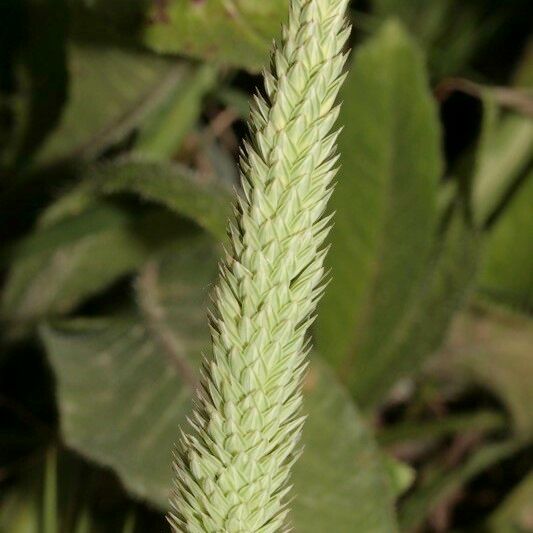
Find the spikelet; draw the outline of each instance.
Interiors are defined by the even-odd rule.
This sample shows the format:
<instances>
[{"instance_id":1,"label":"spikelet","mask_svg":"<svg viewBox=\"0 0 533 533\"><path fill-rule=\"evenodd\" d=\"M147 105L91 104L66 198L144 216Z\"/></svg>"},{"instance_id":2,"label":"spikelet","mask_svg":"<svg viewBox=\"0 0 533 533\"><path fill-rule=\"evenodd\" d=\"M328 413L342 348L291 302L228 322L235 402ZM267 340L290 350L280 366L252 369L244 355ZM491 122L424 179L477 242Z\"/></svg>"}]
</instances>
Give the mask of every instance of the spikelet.
<instances>
[{"instance_id":1,"label":"spikelet","mask_svg":"<svg viewBox=\"0 0 533 533\"><path fill-rule=\"evenodd\" d=\"M257 95L251 110L250 142L245 143L241 163L242 192L237 202L237 221L229 230L231 242L220 268L220 278L215 294L215 308L210 319L213 350L212 361L206 362L189 434L182 433L175 456L175 477L169 519L174 531L193 533L270 533L286 529L288 481L291 467L298 455L298 445L304 419L300 411L302 400L301 388L309 346L305 336L323 288L325 244L331 218L324 215L336 170L336 133L330 133L339 113L335 101L344 78L343 69L347 55L343 52L350 30L344 17L348 0L291 0L289 20L283 31L281 46L273 51L271 70L264 73L265 97Z\"/></svg>"}]
</instances>

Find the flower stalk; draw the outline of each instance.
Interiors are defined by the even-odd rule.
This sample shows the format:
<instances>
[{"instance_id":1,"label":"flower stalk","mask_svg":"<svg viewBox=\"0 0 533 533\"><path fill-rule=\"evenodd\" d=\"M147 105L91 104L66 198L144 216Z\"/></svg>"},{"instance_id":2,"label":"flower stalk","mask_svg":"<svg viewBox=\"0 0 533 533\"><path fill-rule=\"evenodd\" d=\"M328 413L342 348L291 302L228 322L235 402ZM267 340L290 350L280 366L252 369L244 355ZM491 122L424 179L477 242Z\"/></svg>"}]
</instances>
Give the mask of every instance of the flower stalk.
<instances>
[{"instance_id":1,"label":"flower stalk","mask_svg":"<svg viewBox=\"0 0 533 533\"><path fill-rule=\"evenodd\" d=\"M291 0L288 24L283 29L281 45L274 49L270 71L264 72L265 96L256 95L250 115L250 141L245 143L241 160L242 191L237 201L236 222L229 227L230 243L220 269L214 309L210 319L213 350L213 359L205 364L189 434L183 432L175 456L175 477L169 518L174 531L193 533L270 533L286 529L288 481L292 464L296 459L304 418L301 414L302 386L309 344L306 334L324 286L324 242L330 227L331 216L324 216L337 167L336 144L338 132L331 132L338 115L337 94L344 79L345 47L350 29L344 17L348 0Z\"/></svg>"}]
</instances>

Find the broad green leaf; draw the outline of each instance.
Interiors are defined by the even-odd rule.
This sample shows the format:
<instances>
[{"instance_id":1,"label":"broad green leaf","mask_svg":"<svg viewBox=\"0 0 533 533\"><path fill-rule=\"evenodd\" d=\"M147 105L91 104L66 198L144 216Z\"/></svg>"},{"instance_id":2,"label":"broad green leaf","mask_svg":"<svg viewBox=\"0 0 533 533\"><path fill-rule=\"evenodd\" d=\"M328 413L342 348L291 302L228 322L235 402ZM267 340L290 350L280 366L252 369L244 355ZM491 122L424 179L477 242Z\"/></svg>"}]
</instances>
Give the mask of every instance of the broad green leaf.
<instances>
[{"instance_id":1,"label":"broad green leaf","mask_svg":"<svg viewBox=\"0 0 533 533\"><path fill-rule=\"evenodd\" d=\"M95 461L113 468L129 490L163 508L167 507L171 475L172 447L178 436L178 426L191 411L191 393L196 384L201 355L208 347L207 314L208 290L216 272L216 258L214 248L205 242L195 243L185 242L182 251L169 254L161 263L149 262L142 271L136 285L136 305L129 315L101 319L69 321L43 329L43 337L51 363L56 374L59 408L63 435L67 444Z\"/></svg>"},{"instance_id":2,"label":"broad green leaf","mask_svg":"<svg viewBox=\"0 0 533 533\"><path fill-rule=\"evenodd\" d=\"M439 124L436 107L432 100L420 51L397 23L388 23L381 32L358 50L345 86L343 97L344 104L340 121L345 127L340 142L342 165L337 188L332 200L332 208L336 213L328 264L332 271L332 279L319 310L316 337L321 353L355 383L363 370L375 365L381 368L386 364L377 354L385 339L390 338L415 297L427 266L437 225L437 186L442 171Z\"/></svg>"},{"instance_id":3,"label":"broad green leaf","mask_svg":"<svg viewBox=\"0 0 533 533\"><path fill-rule=\"evenodd\" d=\"M431 512L442 502L459 491L465 485L487 469L511 456L523 447L523 442L516 440L507 440L507 441L489 444L476 451L462 464L452 469L446 466L419 485L416 489L403 503L400 510L400 525L402 531L417 531Z\"/></svg>"},{"instance_id":4,"label":"broad green leaf","mask_svg":"<svg viewBox=\"0 0 533 533\"><path fill-rule=\"evenodd\" d=\"M94 202L96 198L121 193L132 193L145 200L158 203L182 216L190 219L220 239L225 237L226 224L231 215L232 197L230 189L212 176L204 176L193 172L183 165L162 161L156 161L136 156L116 160L112 162L93 165L86 170L79 185L51 206L44 215L44 219L48 224L67 215L81 212Z\"/></svg>"},{"instance_id":5,"label":"broad green leaf","mask_svg":"<svg viewBox=\"0 0 533 533\"><path fill-rule=\"evenodd\" d=\"M1 306L2 314L12 321L30 322L49 314L62 314L69 311L86 298L106 288L118 278L132 271L144 261L151 252L180 233L182 223L168 212L148 208L134 214L108 202L107 197L124 193L137 195L143 200L160 204L208 230L220 240L224 240L226 223L231 214L232 197L228 189L212 177L198 175L181 165L138 158L129 158L90 166L82 176L80 184L51 205L42 215L37 229L8 252L11 266L4 289Z\"/></svg>"},{"instance_id":6,"label":"broad green leaf","mask_svg":"<svg viewBox=\"0 0 533 533\"><path fill-rule=\"evenodd\" d=\"M267 63L272 41L279 33L282 24L288 13L288 0L271 0L264 2L253 0L210 0L198 2L187 0L170 0L166 2L153 2L148 17L150 21L144 33L144 42L151 48L161 53L177 53L232 66L244 67L252 71L258 71Z\"/></svg>"},{"instance_id":7,"label":"broad green leaf","mask_svg":"<svg viewBox=\"0 0 533 533\"><path fill-rule=\"evenodd\" d=\"M20 257L11 265L3 291L1 303L1 313L16 327L21 327L46 315L64 313L71 310L84 299L104 289L121 276L133 270L144 261L152 250L177 234L178 230L175 226L173 217L152 211L133 214L111 204L99 204L88 212L64 220L57 224L38 229L29 242L22 250Z\"/></svg>"},{"instance_id":8,"label":"broad green leaf","mask_svg":"<svg viewBox=\"0 0 533 533\"><path fill-rule=\"evenodd\" d=\"M204 65L191 74L190 79L186 84L177 86L167 100L147 122L140 130L135 145L135 151L147 156L162 158L169 158L176 153L185 137L195 126L200 116L203 97L214 87L216 79L216 70L208 65Z\"/></svg>"},{"instance_id":9,"label":"broad green leaf","mask_svg":"<svg viewBox=\"0 0 533 533\"><path fill-rule=\"evenodd\" d=\"M483 293L498 301L509 304L514 307L533 310L533 241L532 237L533 225L533 173L530 173L525 180L515 192L487 236L486 248L480 276L479 287Z\"/></svg>"},{"instance_id":10,"label":"broad green leaf","mask_svg":"<svg viewBox=\"0 0 533 533\"><path fill-rule=\"evenodd\" d=\"M387 18L397 17L405 25L425 44L430 44L436 37L446 20L446 16L448 12L450 4L450 0L434 0L430 2L422 0L406 0L402 3L395 0L373 0L374 11L379 16Z\"/></svg>"},{"instance_id":11,"label":"broad green leaf","mask_svg":"<svg viewBox=\"0 0 533 533\"><path fill-rule=\"evenodd\" d=\"M70 78L69 99L57 128L48 138L37 155L38 163L54 163L73 156L88 158L98 155L105 148L111 144L119 141L155 109L185 77L183 66L171 61L138 51L133 51L116 46L102 47L85 43L70 43L68 59Z\"/></svg>"},{"instance_id":12,"label":"broad green leaf","mask_svg":"<svg viewBox=\"0 0 533 533\"><path fill-rule=\"evenodd\" d=\"M84 209L75 210L73 205L63 207L63 201L69 197L67 196L54 203L46 210L37 222L35 230L11 246L3 256L4 260L12 262L30 257L40 253L53 251L62 246L72 244L80 239L105 230L111 227L122 227L131 222L128 214L122 209L104 202L88 206Z\"/></svg>"},{"instance_id":13,"label":"broad green leaf","mask_svg":"<svg viewBox=\"0 0 533 533\"><path fill-rule=\"evenodd\" d=\"M472 229L459 210L453 213L447 232L443 234L415 297L405 309L404 313L397 325L375 350L373 358L358 366L353 382L353 390L357 398L363 406L372 406L383 400L384 396L390 387L400 378L416 371L429 356L440 347L443 342L455 312L459 309L466 299L475 282L480 252L480 238L477 232Z\"/></svg>"},{"instance_id":14,"label":"broad green leaf","mask_svg":"<svg viewBox=\"0 0 533 533\"><path fill-rule=\"evenodd\" d=\"M529 317L489 306L479 306L468 313L463 313L455 322L446 346L448 355L447 359L456 370L480 385L489 389L500 399L507 408L513 419L516 432L522 439L533 438L533 389L531 385L533 378L533 322Z\"/></svg>"},{"instance_id":15,"label":"broad green leaf","mask_svg":"<svg viewBox=\"0 0 533 533\"><path fill-rule=\"evenodd\" d=\"M185 243L179 248L166 252L158 262L149 262L142 271L136 284L136 307L128 314L107 318L87 320L72 320L45 327L42 336L56 377L59 408L63 435L68 445L95 461L113 468L130 491L161 508L166 508L171 478L171 451L180 426L190 412L192 390L196 383L201 354L209 345L206 311L208 293L216 272L216 250L204 239ZM323 532L327 526L335 531L349 533L355 529L388 533L395 530L392 508L392 496L379 454L368 430L345 392L325 366L314 360L305 385L308 422L304 432L304 452L294 473L294 495L292 520L296 531Z\"/></svg>"},{"instance_id":16,"label":"broad green leaf","mask_svg":"<svg viewBox=\"0 0 533 533\"><path fill-rule=\"evenodd\" d=\"M293 477L295 499L292 504L292 520L296 532L322 532L330 530L341 533L351 533L355 531L392 533L397 530L393 509L394 489L389 470L390 464L378 450L364 419L356 409L348 394L318 356L314 356L304 389L305 393L304 409L307 415L303 438L304 453L295 466ZM395 463L395 475L399 466Z\"/></svg>"},{"instance_id":17,"label":"broad green leaf","mask_svg":"<svg viewBox=\"0 0 533 533\"><path fill-rule=\"evenodd\" d=\"M488 530L492 533L525 533L530 530L533 526L533 470L514 488L491 516L489 520Z\"/></svg>"}]
</instances>

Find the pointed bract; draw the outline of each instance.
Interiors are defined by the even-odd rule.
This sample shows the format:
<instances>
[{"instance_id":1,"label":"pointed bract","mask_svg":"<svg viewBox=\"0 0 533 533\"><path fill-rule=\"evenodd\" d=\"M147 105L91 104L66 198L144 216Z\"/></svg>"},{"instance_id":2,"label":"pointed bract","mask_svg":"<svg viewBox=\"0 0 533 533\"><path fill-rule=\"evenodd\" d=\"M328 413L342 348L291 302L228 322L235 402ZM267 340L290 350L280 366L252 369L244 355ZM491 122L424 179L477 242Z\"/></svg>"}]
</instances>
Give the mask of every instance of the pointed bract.
<instances>
[{"instance_id":1,"label":"pointed bract","mask_svg":"<svg viewBox=\"0 0 533 533\"><path fill-rule=\"evenodd\" d=\"M263 533L281 531L286 529L288 480L291 466L298 456L298 446L304 421L300 411L302 400L301 386L309 347L305 336L322 289L325 252L323 244L328 231L330 218L323 218L336 169L336 133L330 133L339 112L334 102L344 77L342 72L346 59L344 49L349 30L344 16L348 0L291 0L289 21L284 30L281 45L275 48L270 72L265 72L265 97L256 95L251 115L250 140L245 144L241 163L243 191L237 203L237 221L230 229L230 241L215 294L215 308L210 318L213 347L213 362L206 363L189 435L181 437L175 456L175 478L169 519L175 531L193 533Z\"/></svg>"}]
</instances>

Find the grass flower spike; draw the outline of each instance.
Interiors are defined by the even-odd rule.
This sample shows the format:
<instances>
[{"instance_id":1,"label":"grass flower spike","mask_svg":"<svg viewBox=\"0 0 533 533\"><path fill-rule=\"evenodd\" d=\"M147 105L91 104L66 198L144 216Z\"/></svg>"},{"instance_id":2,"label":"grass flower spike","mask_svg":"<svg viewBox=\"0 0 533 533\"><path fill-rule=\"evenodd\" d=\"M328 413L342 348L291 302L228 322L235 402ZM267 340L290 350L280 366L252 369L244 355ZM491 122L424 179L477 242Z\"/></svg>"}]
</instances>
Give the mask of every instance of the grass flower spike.
<instances>
[{"instance_id":1,"label":"grass flower spike","mask_svg":"<svg viewBox=\"0 0 533 533\"><path fill-rule=\"evenodd\" d=\"M309 347L306 334L323 287L324 241L330 226L330 216L324 215L336 170L336 141L338 132L330 133L340 110L334 103L344 78L343 69L347 55L343 52L350 30L344 17L348 0L291 0L288 24L284 28L281 45L273 52L271 72L265 72L265 96L257 96L252 107L250 142L245 145L241 163L243 192L238 200L236 224L230 227L231 242L222 265L211 322L213 358L205 367L189 434L183 434L176 453L174 490L172 494L170 520L175 531L195 533L269 533L286 529L288 481L292 463L296 460L303 421L300 409L302 402L301 386Z\"/></svg>"}]
</instances>

